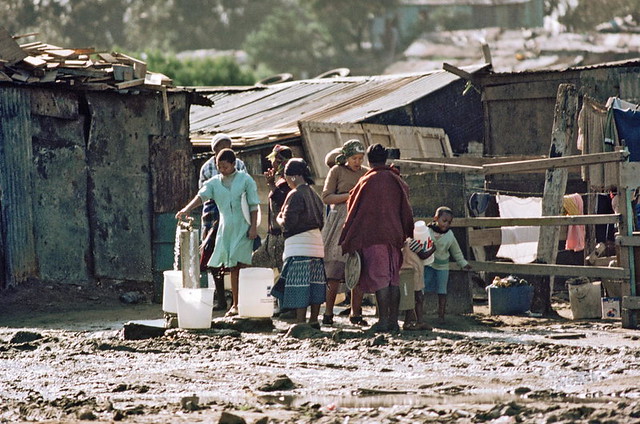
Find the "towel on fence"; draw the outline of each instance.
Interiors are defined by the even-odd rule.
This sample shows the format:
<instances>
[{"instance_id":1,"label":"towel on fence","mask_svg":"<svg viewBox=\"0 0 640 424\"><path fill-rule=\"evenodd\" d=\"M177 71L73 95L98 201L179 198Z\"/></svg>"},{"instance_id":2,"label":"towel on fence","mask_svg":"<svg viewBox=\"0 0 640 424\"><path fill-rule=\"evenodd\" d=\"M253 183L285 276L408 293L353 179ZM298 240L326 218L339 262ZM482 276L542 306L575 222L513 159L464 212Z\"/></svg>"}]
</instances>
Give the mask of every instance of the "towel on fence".
<instances>
[{"instance_id":1,"label":"towel on fence","mask_svg":"<svg viewBox=\"0 0 640 424\"><path fill-rule=\"evenodd\" d=\"M529 263L536 260L539 235L539 227L535 226L509 226L501 228L502 242L496 256L511 259L515 263ZM542 198L531 197L527 198L520 198L512 196L500 195L496 195L496 199L499 209L500 217L507 218L538 217L542 216Z\"/></svg>"},{"instance_id":2,"label":"towel on fence","mask_svg":"<svg viewBox=\"0 0 640 424\"><path fill-rule=\"evenodd\" d=\"M585 225L569 225L567 231L567 236L564 249L576 251L582 251L585 247ZM563 208L567 215L583 215L583 201L580 194L575 193L570 195L565 195L563 198Z\"/></svg>"}]
</instances>

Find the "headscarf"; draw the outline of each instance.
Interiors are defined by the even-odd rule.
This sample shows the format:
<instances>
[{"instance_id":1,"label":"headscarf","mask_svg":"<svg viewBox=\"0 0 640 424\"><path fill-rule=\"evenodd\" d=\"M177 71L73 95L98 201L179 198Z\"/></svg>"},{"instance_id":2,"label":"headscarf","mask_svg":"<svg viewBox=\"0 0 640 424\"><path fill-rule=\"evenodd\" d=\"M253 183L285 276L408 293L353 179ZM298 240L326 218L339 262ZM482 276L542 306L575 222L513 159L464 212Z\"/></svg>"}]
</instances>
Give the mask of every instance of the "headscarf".
<instances>
[{"instance_id":1,"label":"headscarf","mask_svg":"<svg viewBox=\"0 0 640 424\"><path fill-rule=\"evenodd\" d=\"M293 154L292 150L287 146L276 144L273 148L272 152L265 157L273 163L277 156L281 157L281 162L275 170L275 174L280 176L284 174L284 168L287 162L292 158Z\"/></svg>"},{"instance_id":2,"label":"headscarf","mask_svg":"<svg viewBox=\"0 0 640 424\"><path fill-rule=\"evenodd\" d=\"M302 176L307 184L312 185L315 183L310 176L310 170L307 164L303 159L299 158L291 158L287 163L284 170L284 175L289 176Z\"/></svg>"},{"instance_id":3,"label":"headscarf","mask_svg":"<svg viewBox=\"0 0 640 424\"><path fill-rule=\"evenodd\" d=\"M335 160L338 164L342 165L346 164L348 158L356 154L365 154L365 148L363 144L360 140L352 139L345 142L341 150L341 153L337 156Z\"/></svg>"},{"instance_id":4,"label":"headscarf","mask_svg":"<svg viewBox=\"0 0 640 424\"><path fill-rule=\"evenodd\" d=\"M385 163L388 157L388 151L385 147L378 143L370 146L367 150L367 157L370 164L375 163Z\"/></svg>"}]
</instances>

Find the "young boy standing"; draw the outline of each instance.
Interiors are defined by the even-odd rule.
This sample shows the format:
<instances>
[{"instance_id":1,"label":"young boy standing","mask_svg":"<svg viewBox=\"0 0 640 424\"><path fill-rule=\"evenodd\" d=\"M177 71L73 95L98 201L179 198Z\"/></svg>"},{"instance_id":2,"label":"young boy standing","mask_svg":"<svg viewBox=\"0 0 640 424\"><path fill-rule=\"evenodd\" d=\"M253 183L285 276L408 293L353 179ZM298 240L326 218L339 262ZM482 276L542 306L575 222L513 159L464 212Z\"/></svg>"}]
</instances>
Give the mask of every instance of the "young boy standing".
<instances>
[{"instance_id":1,"label":"young boy standing","mask_svg":"<svg viewBox=\"0 0 640 424\"><path fill-rule=\"evenodd\" d=\"M427 225L431 239L433 242L435 250L433 254L435 260L429 265L425 265L424 272L425 292L438 293L438 315L440 322L444 322L444 318L446 309L447 289L449 277L449 260L451 256L463 270L469 270L472 268L465 259L457 241L450 227L454 217L453 211L449 208L445 206L441 206L436 211L432 222Z\"/></svg>"}]
</instances>

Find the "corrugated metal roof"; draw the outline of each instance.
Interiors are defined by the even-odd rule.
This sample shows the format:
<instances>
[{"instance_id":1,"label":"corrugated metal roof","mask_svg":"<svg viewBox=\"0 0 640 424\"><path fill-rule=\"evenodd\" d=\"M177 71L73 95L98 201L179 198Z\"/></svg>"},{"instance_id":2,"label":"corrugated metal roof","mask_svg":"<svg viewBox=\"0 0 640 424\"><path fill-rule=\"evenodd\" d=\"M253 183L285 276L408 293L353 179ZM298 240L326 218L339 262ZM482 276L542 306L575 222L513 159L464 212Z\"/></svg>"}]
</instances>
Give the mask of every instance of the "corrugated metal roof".
<instances>
[{"instance_id":1,"label":"corrugated metal roof","mask_svg":"<svg viewBox=\"0 0 640 424\"><path fill-rule=\"evenodd\" d=\"M241 91L222 88L203 88L196 90L214 102L213 106L192 106L190 114L190 129L193 143L206 142L216 133L224 132L233 136L235 142L250 144L273 141L277 137L299 136L298 121L312 121L332 123L357 123L379 114L405 106L458 80L458 76L442 70L426 73L414 74L316 79L287 82L265 87L251 87ZM474 73L489 66L484 64L463 68L470 73Z\"/></svg>"}]
</instances>

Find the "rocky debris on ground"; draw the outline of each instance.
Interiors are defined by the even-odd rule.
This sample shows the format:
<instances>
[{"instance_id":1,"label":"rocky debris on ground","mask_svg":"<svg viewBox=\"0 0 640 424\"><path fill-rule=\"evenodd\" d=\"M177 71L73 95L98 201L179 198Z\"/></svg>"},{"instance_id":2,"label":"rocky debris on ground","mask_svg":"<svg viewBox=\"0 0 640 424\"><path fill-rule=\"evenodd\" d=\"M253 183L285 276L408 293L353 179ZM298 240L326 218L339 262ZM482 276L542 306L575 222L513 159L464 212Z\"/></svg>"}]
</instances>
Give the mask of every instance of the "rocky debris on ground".
<instances>
[{"instance_id":1,"label":"rocky debris on ground","mask_svg":"<svg viewBox=\"0 0 640 424\"><path fill-rule=\"evenodd\" d=\"M284 391L293 390L296 386L292 380L285 374L274 377L275 378L269 377L258 386L257 390L265 392Z\"/></svg>"},{"instance_id":2,"label":"rocky debris on ground","mask_svg":"<svg viewBox=\"0 0 640 424\"><path fill-rule=\"evenodd\" d=\"M540 422L611 423L640 421L639 365L640 347L636 331L621 328L618 320L572 321L566 302L561 317L490 316L488 306L477 307L474 315L449 316L446 324L438 324L432 316L425 317L434 327L433 332L372 335L350 325L347 317L338 317L334 326L317 331L322 337L298 338L285 336L294 324L273 319L274 331L257 333L215 328L198 330L168 329L160 337L131 340L124 338L121 326L106 327L106 318L149 308L145 305L136 305L124 310L115 297L117 309L106 311L102 323L80 326L86 312L65 310L64 318L77 321L63 325L27 312L13 318L11 327L0 327L0 422L126 422L131 424L204 422L389 423L407 424L418 422L503 423ZM582 334L586 337L550 339L552 334ZM365 316L373 318L373 308L365 309ZM159 305L155 316L163 316Z\"/></svg>"},{"instance_id":3,"label":"rocky debris on ground","mask_svg":"<svg viewBox=\"0 0 640 424\"><path fill-rule=\"evenodd\" d=\"M123 336L125 340L139 340L151 338L162 337L165 333L167 329L162 327L155 326L143 324L133 322L129 322L124 324L123 329Z\"/></svg>"},{"instance_id":4,"label":"rocky debris on ground","mask_svg":"<svg viewBox=\"0 0 640 424\"><path fill-rule=\"evenodd\" d=\"M243 333L261 333L272 332L275 328L272 318L258 318L230 317L222 318L217 318L212 321L212 328L219 330L234 330Z\"/></svg>"},{"instance_id":5,"label":"rocky debris on ground","mask_svg":"<svg viewBox=\"0 0 640 424\"><path fill-rule=\"evenodd\" d=\"M325 337L329 334L323 332L319 329L314 327L307 323L301 323L290 326L286 334L286 337L290 337L298 339L308 339Z\"/></svg>"},{"instance_id":6,"label":"rocky debris on ground","mask_svg":"<svg viewBox=\"0 0 640 424\"><path fill-rule=\"evenodd\" d=\"M36 332L28 331L17 331L11 338L8 343L15 344L19 344L31 342L38 340L43 338L42 334Z\"/></svg>"}]
</instances>

